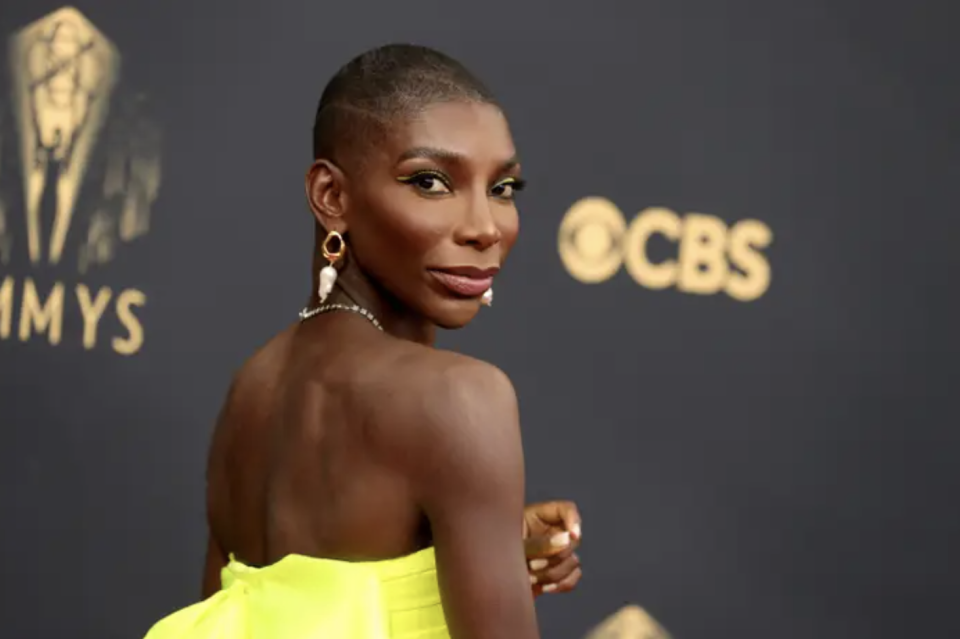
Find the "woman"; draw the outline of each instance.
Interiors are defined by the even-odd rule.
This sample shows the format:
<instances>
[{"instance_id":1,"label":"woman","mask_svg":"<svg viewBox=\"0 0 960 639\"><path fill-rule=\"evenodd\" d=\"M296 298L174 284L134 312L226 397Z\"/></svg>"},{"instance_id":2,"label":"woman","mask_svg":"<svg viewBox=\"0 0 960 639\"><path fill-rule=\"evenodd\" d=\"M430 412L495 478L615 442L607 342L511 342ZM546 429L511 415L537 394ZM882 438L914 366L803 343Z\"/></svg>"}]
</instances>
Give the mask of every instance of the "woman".
<instances>
[{"instance_id":1,"label":"woman","mask_svg":"<svg viewBox=\"0 0 960 639\"><path fill-rule=\"evenodd\" d=\"M492 299L492 283L517 236L518 218L513 196L524 186L507 122L488 90L457 62L423 46L391 45L365 53L343 67L324 90L314 127L314 161L306 178L307 197L316 221L317 241L313 293L299 323L279 334L252 356L235 378L211 444L208 471L208 514L211 533L204 582L204 601L158 622L148 639L217 637L466 638L529 639L539 637L531 593L571 589L581 575L573 550L580 540L579 517L573 505L562 501L523 508L524 472L515 393L508 378L492 365L432 347L436 328L462 328Z\"/></svg>"}]
</instances>

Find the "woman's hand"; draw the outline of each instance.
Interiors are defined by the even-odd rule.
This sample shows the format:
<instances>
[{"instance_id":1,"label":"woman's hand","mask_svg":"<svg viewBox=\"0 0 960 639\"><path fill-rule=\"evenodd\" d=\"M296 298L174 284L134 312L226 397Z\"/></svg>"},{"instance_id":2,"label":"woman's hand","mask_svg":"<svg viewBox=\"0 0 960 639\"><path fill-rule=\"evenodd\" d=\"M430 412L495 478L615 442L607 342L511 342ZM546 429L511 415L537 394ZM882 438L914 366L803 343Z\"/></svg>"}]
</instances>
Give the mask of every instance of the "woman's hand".
<instances>
[{"instance_id":1,"label":"woman's hand","mask_svg":"<svg viewBox=\"0 0 960 639\"><path fill-rule=\"evenodd\" d=\"M574 588L582 576L579 558L574 552L581 540L581 519L575 503L567 501L552 501L527 505L524 511L523 534L526 555L534 596L552 592L568 592Z\"/></svg>"}]
</instances>

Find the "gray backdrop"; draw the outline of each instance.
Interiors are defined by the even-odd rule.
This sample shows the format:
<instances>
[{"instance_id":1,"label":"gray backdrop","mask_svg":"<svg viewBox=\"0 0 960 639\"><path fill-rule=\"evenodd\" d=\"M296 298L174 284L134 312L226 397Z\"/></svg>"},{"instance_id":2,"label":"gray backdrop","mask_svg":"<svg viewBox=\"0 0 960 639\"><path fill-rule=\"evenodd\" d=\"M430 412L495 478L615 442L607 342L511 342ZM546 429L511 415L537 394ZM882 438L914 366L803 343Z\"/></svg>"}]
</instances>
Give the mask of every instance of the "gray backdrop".
<instances>
[{"instance_id":1,"label":"gray backdrop","mask_svg":"<svg viewBox=\"0 0 960 639\"><path fill-rule=\"evenodd\" d=\"M950 392L956 379L958 139L957 3L840 0L454 3L446 2L79 2L78 9L115 47L116 55L74 14L55 16L17 41L14 36L61 5L37 0L6 0L0 13L0 34L7 41L0 92L0 553L0 636L15 638L139 638L154 620L197 597L204 545L203 468L207 439L231 374L256 345L293 320L308 292L312 232L302 190L315 103L327 78L353 54L391 40L430 44L459 57L491 83L507 107L532 188L522 198L522 239L497 288L496 304L465 331L443 335L442 345L489 359L512 375L521 398L531 499L574 498L585 516L584 578L578 592L538 603L545 637L576 637L627 602L640 604L677 637L827 638L957 636L958 558L958 414ZM59 261L45 229L34 263L28 250L29 189L41 194L34 208L50 229L59 181L79 188ZM559 232L567 211L585 196L607 198L634 231L620 238L593 220L582 234ZM737 299L736 280L769 267L769 286L753 284L753 300ZM573 276L604 260L605 241L614 255L605 280L586 284ZM644 258L661 266L657 276L632 277ZM69 162L56 154L82 126ZM27 104L38 104L43 121L33 129ZM661 230L644 245L639 235L652 224ZM691 212L723 220L706 228ZM682 260L680 279L662 268Z\"/></svg>"}]
</instances>

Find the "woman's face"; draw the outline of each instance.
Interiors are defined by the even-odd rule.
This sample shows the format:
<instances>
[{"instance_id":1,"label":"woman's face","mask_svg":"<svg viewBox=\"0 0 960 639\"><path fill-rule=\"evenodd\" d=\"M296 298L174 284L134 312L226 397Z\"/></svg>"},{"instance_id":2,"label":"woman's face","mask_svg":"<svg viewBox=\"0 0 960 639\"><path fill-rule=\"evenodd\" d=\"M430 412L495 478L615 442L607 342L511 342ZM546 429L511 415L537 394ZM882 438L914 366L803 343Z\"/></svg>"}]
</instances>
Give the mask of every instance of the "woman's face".
<instances>
[{"instance_id":1,"label":"woman's face","mask_svg":"<svg viewBox=\"0 0 960 639\"><path fill-rule=\"evenodd\" d=\"M451 102L433 105L412 118L397 123L364 164L364 171L350 177L344 188L344 209L349 251L362 270L403 303L445 329L465 326L479 311L482 293L490 286L516 239L519 225L514 195L522 186L514 147L506 119L497 107L481 103Z\"/></svg>"}]
</instances>

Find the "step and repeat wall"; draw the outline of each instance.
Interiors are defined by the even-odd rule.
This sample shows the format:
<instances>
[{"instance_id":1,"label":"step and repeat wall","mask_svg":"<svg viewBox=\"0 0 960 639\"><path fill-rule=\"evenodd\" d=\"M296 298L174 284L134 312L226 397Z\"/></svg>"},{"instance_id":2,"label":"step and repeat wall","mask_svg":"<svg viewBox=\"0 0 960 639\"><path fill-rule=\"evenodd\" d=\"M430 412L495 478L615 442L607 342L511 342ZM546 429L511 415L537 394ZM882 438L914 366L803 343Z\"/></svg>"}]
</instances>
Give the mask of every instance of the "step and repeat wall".
<instances>
[{"instance_id":1,"label":"step and repeat wall","mask_svg":"<svg viewBox=\"0 0 960 639\"><path fill-rule=\"evenodd\" d=\"M759 639L957 637L958 562L960 421L955 401L960 220L960 86L955 80L957 7L946 2L758 1L446 3L239 1L136 3L7 0L0 12L0 442L0 635L17 639L138 638L157 618L198 598L205 538L203 474L207 441L231 374L258 344L292 322L309 292L313 232L301 181L311 158L311 119L323 85L341 64L367 48L397 40L435 46L459 58L490 83L508 112L531 187L520 199L522 237L497 287L496 303L465 330L442 334L441 345L492 361L512 375L521 400L530 499L573 498L584 512L583 579L577 592L538 600L544 637L580 638L617 613L596 636L750 637Z\"/></svg>"}]
</instances>

